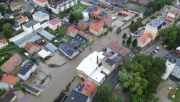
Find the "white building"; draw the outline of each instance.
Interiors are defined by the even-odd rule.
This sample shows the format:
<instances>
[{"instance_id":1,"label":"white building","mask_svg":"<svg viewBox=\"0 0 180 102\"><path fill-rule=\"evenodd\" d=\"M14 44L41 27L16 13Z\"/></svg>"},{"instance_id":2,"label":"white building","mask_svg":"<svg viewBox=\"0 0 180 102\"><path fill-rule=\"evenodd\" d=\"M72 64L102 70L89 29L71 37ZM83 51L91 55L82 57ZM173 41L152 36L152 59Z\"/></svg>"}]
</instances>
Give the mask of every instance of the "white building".
<instances>
[{"instance_id":1,"label":"white building","mask_svg":"<svg viewBox=\"0 0 180 102\"><path fill-rule=\"evenodd\" d=\"M40 28L41 28L40 22L39 24L37 21L31 20L33 21L30 21L26 23L22 26L24 31L28 32L29 33L30 33Z\"/></svg>"},{"instance_id":2,"label":"white building","mask_svg":"<svg viewBox=\"0 0 180 102\"><path fill-rule=\"evenodd\" d=\"M80 63L76 69L77 71L77 75L82 78L85 79L90 79L94 81L97 85L101 85L105 79L105 74L103 73L107 73L108 75L109 71L108 73L107 70L102 66L101 67L102 61L103 60L105 56L104 57L103 52L94 52L88 56ZM105 69L106 71L104 71Z\"/></svg>"},{"instance_id":3,"label":"white building","mask_svg":"<svg viewBox=\"0 0 180 102\"><path fill-rule=\"evenodd\" d=\"M37 67L37 66L34 62L30 61L26 62L22 64L21 68L17 74L17 76L23 80L25 80L29 79L30 75L34 72L36 71Z\"/></svg>"},{"instance_id":4,"label":"white building","mask_svg":"<svg viewBox=\"0 0 180 102\"><path fill-rule=\"evenodd\" d=\"M53 29L51 30L56 30L57 28L61 26L61 20L59 18L55 18L49 21L49 28Z\"/></svg>"},{"instance_id":5,"label":"white building","mask_svg":"<svg viewBox=\"0 0 180 102\"><path fill-rule=\"evenodd\" d=\"M174 68L176 64L177 63L173 63L168 60L166 62L166 72L162 75L162 79L165 80L167 80L169 76Z\"/></svg>"},{"instance_id":6,"label":"white building","mask_svg":"<svg viewBox=\"0 0 180 102\"><path fill-rule=\"evenodd\" d=\"M49 15L48 14L41 11L38 11L36 12L32 15L34 20L39 22L43 22L44 21L49 20Z\"/></svg>"},{"instance_id":7,"label":"white building","mask_svg":"<svg viewBox=\"0 0 180 102\"><path fill-rule=\"evenodd\" d=\"M39 58L40 56L43 60L44 59L52 55L53 54L49 51L47 51L43 49L42 50L38 52Z\"/></svg>"},{"instance_id":8,"label":"white building","mask_svg":"<svg viewBox=\"0 0 180 102\"><path fill-rule=\"evenodd\" d=\"M48 0L33 0L33 2L37 5L42 6L40 7L44 7L48 4Z\"/></svg>"}]
</instances>

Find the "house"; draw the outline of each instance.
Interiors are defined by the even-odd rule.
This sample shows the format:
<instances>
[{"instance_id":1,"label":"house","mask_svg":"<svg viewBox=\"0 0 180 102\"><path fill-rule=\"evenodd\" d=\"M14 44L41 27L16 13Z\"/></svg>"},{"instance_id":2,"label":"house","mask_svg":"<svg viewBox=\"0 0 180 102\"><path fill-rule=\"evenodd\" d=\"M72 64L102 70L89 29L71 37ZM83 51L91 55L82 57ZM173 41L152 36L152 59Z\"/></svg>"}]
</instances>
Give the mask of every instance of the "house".
<instances>
[{"instance_id":1,"label":"house","mask_svg":"<svg viewBox=\"0 0 180 102\"><path fill-rule=\"evenodd\" d=\"M23 6L23 3L21 2L11 2L10 4L10 8L12 11L16 11L20 10Z\"/></svg>"},{"instance_id":2,"label":"house","mask_svg":"<svg viewBox=\"0 0 180 102\"><path fill-rule=\"evenodd\" d=\"M10 85L8 83L1 81L0 82L0 89L5 89L6 91L10 89Z\"/></svg>"},{"instance_id":3,"label":"house","mask_svg":"<svg viewBox=\"0 0 180 102\"><path fill-rule=\"evenodd\" d=\"M90 17L97 19L99 19L99 16L98 16L102 11L100 9L96 9L96 10L90 12Z\"/></svg>"},{"instance_id":4,"label":"house","mask_svg":"<svg viewBox=\"0 0 180 102\"><path fill-rule=\"evenodd\" d=\"M69 27L68 27L67 31L67 35L72 36L70 37L75 37L78 33L79 30L74 27L75 26L71 26Z\"/></svg>"},{"instance_id":5,"label":"house","mask_svg":"<svg viewBox=\"0 0 180 102\"><path fill-rule=\"evenodd\" d=\"M49 21L49 28L53 29L51 30L56 30L57 28L61 26L61 20L59 18L55 18Z\"/></svg>"},{"instance_id":6,"label":"house","mask_svg":"<svg viewBox=\"0 0 180 102\"><path fill-rule=\"evenodd\" d=\"M127 48L123 46L121 46L123 45L117 42L119 41L115 41L111 42L111 43L107 45L107 52L111 52L112 51L119 54L120 55L124 57L128 56L130 52L131 51Z\"/></svg>"},{"instance_id":7,"label":"house","mask_svg":"<svg viewBox=\"0 0 180 102\"><path fill-rule=\"evenodd\" d=\"M0 98L0 102L15 102L15 101L17 97L13 92L7 92L6 94L1 97L3 98Z\"/></svg>"},{"instance_id":8,"label":"house","mask_svg":"<svg viewBox=\"0 0 180 102\"><path fill-rule=\"evenodd\" d=\"M13 29L17 31L21 29L21 25L20 27L19 23L15 22L12 26Z\"/></svg>"},{"instance_id":9,"label":"house","mask_svg":"<svg viewBox=\"0 0 180 102\"><path fill-rule=\"evenodd\" d=\"M24 5L22 9L22 12L28 12L32 14L33 12L34 14L35 8L33 4L29 4L27 3L25 4Z\"/></svg>"},{"instance_id":10,"label":"house","mask_svg":"<svg viewBox=\"0 0 180 102\"><path fill-rule=\"evenodd\" d=\"M40 56L43 60L44 59L52 55L53 54L49 51L47 51L43 49L42 50L38 52L39 58Z\"/></svg>"},{"instance_id":11,"label":"house","mask_svg":"<svg viewBox=\"0 0 180 102\"><path fill-rule=\"evenodd\" d=\"M172 71L176 65L176 64L168 60L167 59L165 66L166 64L166 72L160 77L164 80L167 80Z\"/></svg>"},{"instance_id":12,"label":"house","mask_svg":"<svg viewBox=\"0 0 180 102\"><path fill-rule=\"evenodd\" d=\"M22 16L21 18L17 20L17 22L20 26L21 25L29 21L28 17L26 16Z\"/></svg>"},{"instance_id":13,"label":"house","mask_svg":"<svg viewBox=\"0 0 180 102\"><path fill-rule=\"evenodd\" d=\"M45 30L41 29L39 29L38 31L37 29L37 34L45 38L50 41L51 41L56 37L54 35L50 33Z\"/></svg>"},{"instance_id":14,"label":"house","mask_svg":"<svg viewBox=\"0 0 180 102\"><path fill-rule=\"evenodd\" d=\"M23 26L23 30L30 33L40 28L41 28L41 27L40 23L34 20L32 20L28 22L24 24L23 24L22 28Z\"/></svg>"},{"instance_id":15,"label":"house","mask_svg":"<svg viewBox=\"0 0 180 102\"><path fill-rule=\"evenodd\" d=\"M48 14L41 11L36 11L38 12L35 12L32 16L35 21L41 22L49 20L49 15Z\"/></svg>"},{"instance_id":16,"label":"house","mask_svg":"<svg viewBox=\"0 0 180 102\"><path fill-rule=\"evenodd\" d=\"M100 21L93 23L92 22L89 26L89 29L90 33L95 34L93 35L100 36L103 32L104 34L104 20L100 20Z\"/></svg>"},{"instance_id":17,"label":"house","mask_svg":"<svg viewBox=\"0 0 180 102\"><path fill-rule=\"evenodd\" d=\"M31 85L24 83L23 82L22 86L26 91L36 96L39 96L41 93L41 91L37 88Z\"/></svg>"},{"instance_id":18,"label":"house","mask_svg":"<svg viewBox=\"0 0 180 102\"><path fill-rule=\"evenodd\" d=\"M73 90L72 90L69 95L66 99L65 102L91 102L89 97L86 95L85 95L80 92Z\"/></svg>"},{"instance_id":19,"label":"house","mask_svg":"<svg viewBox=\"0 0 180 102\"><path fill-rule=\"evenodd\" d=\"M90 43L88 44L93 43L93 37L86 33L82 31L79 31L78 34L86 39L86 40Z\"/></svg>"},{"instance_id":20,"label":"house","mask_svg":"<svg viewBox=\"0 0 180 102\"><path fill-rule=\"evenodd\" d=\"M133 13L128 11L122 10L118 12L118 14L123 16L130 17L134 17L136 15Z\"/></svg>"},{"instance_id":21,"label":"house","mask_svg":"<svg viewBox=\"0 0 180 102\"><path fill-rule=\"evenodd\" d=\"M75 90L81 92L81 93L86 95L90 97L90 98L94 98L93 97L95 94L97 90L97 85L91 80L85 80L84 82L77 85Z\"/></svg>"},{"instance_id":22,"label":"house","mask_svg":"<svg viewBox=\"0 0 180 102\"><path fill-rule=\"evenodd\" d=\"M103 52L94 52L92 53L82 60L80 64L78 65L76 69L77 73L77 77L78 76L81 78L86 79L90 79L94 81L98 86L102 84L105 79L105 74L103 73L108 73L106 74L110 73L103 67L102 62L105 57L103 54ZM87 67L84 67L85 66Z\"/></svg>"},{"instance_id":23,"label":"house","mask_svg":"<svg viewBox=\"0 0 180 102\"><path fill-rule=\"evenodd\" d=\"M27 42L24 48L25 48L26 51L31 55L33 55L34 54L40 50L40 46L37 45L32 42Z\"/></svg>"},{"instance_id":24,"label":"house","mask_svg":"<svg viewBox=\"0 0 180 102\"><path fill-rule=\"evenodd\" d=\"M39 7L44 7L48 4L48 0L33 0L33 1L35 4L41 6Z\"/></svg>"},{"instance_id":25,"label":"house","mask_svg":"<svg viewBox=\"0 0 180 102\"><path fill-rule=\"evenodd\" d=\"M83 31L84 31L89 27L89 23L84 21L79 21L78 26L79 29Z\"/></svg>"},{"instance_id":26,"label":"house","mask_svg":"<svg viewBox=\"0 0 180 102\"><path fill-rule=\"evenodd\" d=\"M34 72L36 71L37 67L37 66L34 62L30 61L25 61L21 66L21 67L18 72L17 75L17 76L23 80L25 80L29 79L30 75Z\"/></svg>"},{"instance_id":27,"label":"house","mask_svg":"<svg viewBox=\"0 0 180 102\"><path fill-rule=\"evenodd\" d=\"M15 54L11 57L1 66L1 70L4 72L9 73L13 72L15 68L19 66L21 64L22 60L21 56L19 54Z\"/></svg>"},{"instance_id":28,"label":"house","mask_svg":"<svg viewBox=\"0 0 180 102\"><path fill-rule=\"evenodd\" d=\"M47 50L52 51L50 52L54 53L58 51L58 48L54 45L51 43L47 43L45 46Z\"/></svg>"},{"instance_id":29,"label":"house","mask_svg":"<svg viewBox=\"0 0 180 102\"><path fill-rule=\"evenodd\" d=\"M51 10L53 12L56 14L57 14L65 10L66 10L71 7L78 3L79 0L60 0L56 2L55 2L51 0L49 0L49 5L48 6Z\"/></svg>"},{"instance_id":30,"label":"house","mask_svg":"<svg viewBox=\"0 0 180 102\"><path fill-rule=\"evenodd\" d=\"M137 39L138 41L138 45L137 43L138 47L142 47L141 48L145 46L151 42L153 38L152 35L152 33L147 33L145 34L144 34Z\"/></svg>"},{"instance_id":31,"label":"house","mask_svg":"<svg viewBox=\"0 0 180 102\"><path fill-rule=\"evenodd\" d=\"M8 41L4 38L2 39L0 39L0 49L1 49L7 46L8 45Z\"/></svg>"},{"instance_id":32,"label":"house","mask_svg":"<svg viewBox=\"0 0 180 102\"><path fill-rule=\"evenodd\" d=\"M165 18L165 20L170 22L174 22L176 17L176 14L172 13L169 12L169 14L168 12Z\"/></svg>"},{"instance_id":33,"label":"house","mask_svg":"<svg viewBox=\"0 0 180 102\"><path fill-rule=\"evenodd\" d=\"M176 49L176 53L179 54L180 54L180 47L179 45Z\"/></svg>"},{"instance_id":34,"label":"house","mask_svg":"<svg viewBox=\"0 0 180 102\"><path fill-rule=\"evenodd\" d=\"M178 81L179 83L180 79L180 58L177 58L175 62L176 63L172 63L175 64L175 65L170 75L170 77Z\"/></svg>"},{"instance_id":35,"label":"house","mask_svg":"<svg viewBox=\"0 0 180 102\"><path fill-rule=\"evenodd\" d=\"M17 77L9 74L3 74L1 81L6 83L9 84L10 88L14 88L13 87L16 83L20 81L21 80Z\"/></svg>"},{"instance_id":36,"label":"house","mask_svg":"<svg viewBox=\"0 0 180 102\"><path fill-rule=\"evenodd\" d=\"M65 44L60 44L59 49L64 55L71 59L75 58L80 52L76 50L68 44L64 43Z\"/></svg>"},{"instance_id":37,"label":"house","mask_svg":"<svg viewBox=\"0 0 180 102\"><path fill-rule=\"evenodd\" d=\"M162 19L158 18L154 19L147 24L147 25L157 29L159 30L165 26L166 24Z\"/></svg>"},{"instance_id":38,"label":"house","mask_svg":"<svg viewBox=\"0 0 180 102\"><path fill-rule=\"evenodd\" d=\"M4 19L14 19L14 16L11 14L6 14L8 13L4 14L3 20Z\"/></svg>"}]
</instances>

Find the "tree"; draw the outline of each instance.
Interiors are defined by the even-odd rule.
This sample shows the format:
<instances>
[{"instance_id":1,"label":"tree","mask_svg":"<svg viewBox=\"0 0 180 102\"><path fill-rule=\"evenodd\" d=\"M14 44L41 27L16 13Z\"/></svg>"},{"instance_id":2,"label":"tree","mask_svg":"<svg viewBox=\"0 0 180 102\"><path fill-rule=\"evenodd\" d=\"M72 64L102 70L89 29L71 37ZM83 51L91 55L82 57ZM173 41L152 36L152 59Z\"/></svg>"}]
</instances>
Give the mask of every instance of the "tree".
<instances>
[{"instance_id":1,"label":"tree","mask_svg":"<svg viewBox=\"0 0 180 102\"><path fill-rule=\"evenodd\" d=\"M152 57L143 55L139 55L132 58L133 59L126 58L124 59L121 72L120 73L120 80L122 83L123 87L127 90L130 95L130 98L131 102L149 102L152 100L153 96L154 92L155 93L158 86L161 80L161 76L165 71L165 62L163 59L159 58L155 58L153 59Z\"/></svg>"},{"instance_id":2,"label":"tree","mask_svg":"<svg viewBox=\"0 0 180 102\"><path fill-rule=\"evenodd\" d=\"M123 39L124 39L128 36L127 35L125 32L123 35Z\"/></svg>"},{"instance_id":3,"label":"tree","mask_svg":"<svg viewBox=\"0 0 180 102\"><path fill-rule=\"evenodd\" d=\"M10 37L12 32L12 28L10 24L8 23L7 23L3 25L3 32L8 39Z\"/></svg>"},{"instance_id":4,"label":"tree","mask_svg":"<svg viewBox=\"0 0 180 102\"><path fill-rule=\"evenodd\" d=\"M97 91L94 100L95 98L95 102L122 102L120 98L121 97L113 96L113 95L112 91L113 93L112 87L107 84L102 84L104 85L101 85Z\"/></svg>"},{"instance_id":5,"label":"tree","mask_svg":"<svg viewBox=\"0 0 180 102\"><path fill-rule=\"evenodd\" d=\"M83 14L80 12L73 12L75 13L71 13L69 17L69 23L78 23L79 21L79 20L83 19Z\"/></svg>"},{"instance_id":6,"label":"tree","mask_svg":"<svg viewBox=\"0 0 180 102\"><path fill-rule=\"evenodd\" d=\"M142 26L142 19L138 18L136 22L132 21L130 25L130 31L133 32L137 31L140 26Z\"/></svg>"},{"instance_id":7,"label":"tree","mask_svg":"<svg viewBox=\"0 0 180 102\"><path fill-rule=\"evenodd\" d=\"M128 47L131 45L132 40L132 36L131 36L127 39L126 44Z\"/></svg>"},{"instance_id":8,"label":"tree","mask_svg":"<svg viewBox=\"0 0 180 102\"><path fill-rule=\"evenodd\" d=\"M137 39L134 39L132 42L132 46L135 47L137 47Z\"/></svg>"}]
</instances>

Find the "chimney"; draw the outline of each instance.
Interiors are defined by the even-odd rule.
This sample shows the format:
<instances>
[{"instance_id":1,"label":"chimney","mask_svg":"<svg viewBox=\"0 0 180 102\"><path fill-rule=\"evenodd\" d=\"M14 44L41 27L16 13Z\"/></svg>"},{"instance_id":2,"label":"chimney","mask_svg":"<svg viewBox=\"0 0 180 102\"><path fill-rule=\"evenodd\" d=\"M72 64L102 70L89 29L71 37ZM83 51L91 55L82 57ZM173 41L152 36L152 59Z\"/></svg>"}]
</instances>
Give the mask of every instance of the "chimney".
<instances>
[{"instance_id":1,"label":"chimney","mask_svg":"<svg viewBox=\"0 0 180 102\"><path fill-rule=\"evenodd\" d=\"M99 60L98 62L99 59L97 55L97 64L99 64Z\"/></svg>"}]
</instances>

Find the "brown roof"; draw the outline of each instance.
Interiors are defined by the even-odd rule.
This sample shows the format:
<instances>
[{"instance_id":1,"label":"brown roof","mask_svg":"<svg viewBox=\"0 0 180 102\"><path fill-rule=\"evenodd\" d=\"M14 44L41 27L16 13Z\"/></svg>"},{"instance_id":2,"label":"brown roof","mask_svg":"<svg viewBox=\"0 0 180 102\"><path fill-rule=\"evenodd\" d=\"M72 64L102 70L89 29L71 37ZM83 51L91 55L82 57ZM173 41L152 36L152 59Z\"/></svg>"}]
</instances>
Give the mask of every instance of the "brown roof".
<instances>
[{"instance_id":1,"label":"brown roof","mask_svg":"<svg viewBox=\"0 0 180 102\"><path fill-rule=\"evenodd\" d=\"M18 23L22 23L26 21L30 21L29 20L27 16L24 17L23 15L21 18L17 20Z\"/></svg>"},{"instance_id":2,"label":"brown roof","mask_svg":"<svg viewBox=\"0 0 180 102\"><path fill-rule=\"evenodd\" d=\"M84 87L82 88L81 93L82 93L88 96L92 97L95 93L97 89L97 85L91 80L87 80L83 82Z\"/></svg>"},{"instance_id":3,"label":"brown roof","mask_svg":"<svg viewBox=\"0 0 180 102\"><path fill-rule=\"evenodd\" d=\"M7 60L2 66L2 68L7 69L8 69L15 65L16 64L18 64L16 63L20 61L18 60L22 60L21 56L18 54L16 54L14 55Z\"/></svg>"},{"instance_id":4,"label":"brown roof","mask_svg":"<svg viewBox=\"0 0 180 102\"><path fill-rule=\"evenodd\" d=\"M74 26L70 26L70 28L69 26L67 31L73 33L77 33L78 32L78 28L77 30Z\"/></svg>"},{"instance_id":5,"label":"brown roof","mask_svg":"<svg viewBox=\"0 0 180 102\"><path fill-rule=\"evenodd\" d=\"M145 44L148 39L152 39L153 37L151 33L150 32L145 34L144 34L140 37L137 39L140 41L144 44L144 42Z\"/></svg>"},{"instance_id":6,"label":"brown roof","mask_svg":"<svg viewBox=\"0 0 180 102\"><path fill-rule=\"evenodd\" d=\"M9 42L4 38L2 39L0 39L0 44L3 43L1 44L5 44Z\"/></svg>"},{"instance_id":7,"label":"brown roof","mask_svg":"<svg viewBox=\"0 0 180 102\"><path fill-rule=\"evenodd\" d=\"M8 83L8 84L13 85L17 83L20 79L18 77L7 74L3 74L2 81Z\"/></svg>"},{"instance_id":8,"label":"brown roof","mask_svg":"<svg viewBox=\"0 0 180 102\"><path fill-rule=\"evenodd\" d=\"M123 46L119 43L116 41L112 42L107 46L107 47L117 53L123 56L127 56L129 54L130 50L127 48Z\"/></svg>"},{"instance_id":9,"label":"brown roof","mask_svg":"<svg viewBox=\"0 0 180 102\"><path fill-rule=\"evenodd\" d=\"M24 48L28 51L32 50L31 49L34 45L35 44L31 42L27 42Z\"/></svg>"},{"instance_id":10,"label":"brown roof","mask_svg":"<svg viewBox=\"0 0 180 102\"><path fill-rule=\"evenodd\" d=\"M97 32L99 32L104 26L104 20L101 20L95 23L91 23L89 26L89 29L92 29L96 31Z\"/></svg>"}]
</instances>

